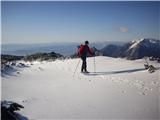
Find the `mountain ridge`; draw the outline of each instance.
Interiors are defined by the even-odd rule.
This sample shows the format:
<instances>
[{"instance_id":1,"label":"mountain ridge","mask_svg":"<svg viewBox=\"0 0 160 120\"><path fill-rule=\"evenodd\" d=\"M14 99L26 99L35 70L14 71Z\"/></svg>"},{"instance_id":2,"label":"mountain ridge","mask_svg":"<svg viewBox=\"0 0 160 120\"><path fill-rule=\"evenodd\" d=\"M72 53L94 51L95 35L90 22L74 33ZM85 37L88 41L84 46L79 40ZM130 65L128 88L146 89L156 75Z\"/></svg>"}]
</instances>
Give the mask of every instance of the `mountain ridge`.
<instances>
[{"instance_id":1,"label":"mountain ridge","mask_svg":"<svg viewBox=\"0 0 160 120\"><path fill-rule=\"evenodd\" d=\"M105 47L100 50L103 54L103 55L107 56L107 55L111 57L119 57L126 58L131 60L140 59L144 57L151 57L160 59L160 40L149 38L144 38L140 39L134 40L125 44L121 46L117 46L117 48L115 45L109 45ZM109 51L112 53L106 55L106 54ZM109 50L111 50L110 46L112 46L112 51Z\"/></svg>"}]
</instances>

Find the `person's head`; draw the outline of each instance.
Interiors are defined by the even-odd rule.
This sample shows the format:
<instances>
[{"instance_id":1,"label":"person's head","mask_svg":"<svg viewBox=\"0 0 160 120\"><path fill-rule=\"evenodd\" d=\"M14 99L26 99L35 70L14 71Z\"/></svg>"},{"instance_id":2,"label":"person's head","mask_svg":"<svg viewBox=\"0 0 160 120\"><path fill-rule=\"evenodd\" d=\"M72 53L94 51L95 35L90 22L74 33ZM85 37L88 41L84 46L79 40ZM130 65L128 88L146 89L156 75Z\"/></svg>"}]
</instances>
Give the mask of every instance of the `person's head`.
<instances>
[{"instance_id":1,"label":"person's head","mask_svg":"<svg viewBox=\"0 0 160 120\"><path fill-rule=\"evenodd\" d=\"M85 45L88 45L90 43L87 41L85 41Z\"/></svg>"}]
</instances>

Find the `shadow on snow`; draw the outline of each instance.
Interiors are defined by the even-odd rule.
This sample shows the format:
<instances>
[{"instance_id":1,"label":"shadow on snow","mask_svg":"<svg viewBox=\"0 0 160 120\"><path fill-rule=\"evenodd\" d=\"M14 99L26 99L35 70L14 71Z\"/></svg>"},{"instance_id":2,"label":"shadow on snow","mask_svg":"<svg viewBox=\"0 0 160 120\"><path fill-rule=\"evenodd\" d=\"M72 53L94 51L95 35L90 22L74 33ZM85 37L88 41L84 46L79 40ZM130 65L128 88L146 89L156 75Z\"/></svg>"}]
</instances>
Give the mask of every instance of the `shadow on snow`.
<instances>
[{"instance_id":1,"label":"shadow on snow","mask_svg":"<svg viewBox=\"0 0 160 120\"><path fill-rule=\"evenodd\" d=\"M100 75L105 75L116 74L127 73L131 73L141 71L147 70L144 68L138 68L140 69L136 69L124 70L116 71L102 72L96 72L85 73L83 74L91 76Z\"/></svg>"}]
</instances>

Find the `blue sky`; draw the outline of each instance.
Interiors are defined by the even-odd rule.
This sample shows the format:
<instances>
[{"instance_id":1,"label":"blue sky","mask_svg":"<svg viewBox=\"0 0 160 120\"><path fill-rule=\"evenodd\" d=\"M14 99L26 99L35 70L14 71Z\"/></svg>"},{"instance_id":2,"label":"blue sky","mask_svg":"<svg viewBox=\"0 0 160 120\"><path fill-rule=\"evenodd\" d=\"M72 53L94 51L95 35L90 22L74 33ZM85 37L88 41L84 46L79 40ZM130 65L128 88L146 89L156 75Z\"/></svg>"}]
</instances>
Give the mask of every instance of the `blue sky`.
<instances>
[{"instance_id":1,"label":"blue sky","mask_svg":"<svg viewBox=\"0 0 160 120\"><path fill-rule=\"evenodd\" d=\"M159 25L159 14L160 2L127 2L107 2L109 1L103 2L77 2L79 1L73 2L74 1L66 2L58 2L54 1L46 2L37 2L30 1L25 2L23 1L11 2L7 1L1 3L2 11L2 43L38 43L61 42L80 42L85 40L89 40L91 42L116 41L130 41L134 39L143 37L148 38L154 38L158 39L158 35L160 34L158 29Z\"/></svg>"}]
</instances>

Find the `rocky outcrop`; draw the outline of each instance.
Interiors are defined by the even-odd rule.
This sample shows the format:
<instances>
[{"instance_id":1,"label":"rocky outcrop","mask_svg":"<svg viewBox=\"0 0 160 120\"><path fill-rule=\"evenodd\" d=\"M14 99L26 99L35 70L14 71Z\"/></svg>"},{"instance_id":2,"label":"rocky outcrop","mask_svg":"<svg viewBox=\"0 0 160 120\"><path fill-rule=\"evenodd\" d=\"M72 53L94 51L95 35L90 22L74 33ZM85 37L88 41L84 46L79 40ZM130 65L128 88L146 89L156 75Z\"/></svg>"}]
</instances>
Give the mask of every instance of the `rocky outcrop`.
<instances>
[{"instance_id":1,"label":"rocky outcrop","mask_svg":"<svg viewBox=\"0 0 160 120\"><path fill-rule=\"evenodd\" d=\"M63 57L62 55L54 52L50 52L52 53L37 53L30 55L25 56L23 59L23 60L28 61L41 60L39 61L50 60L55 60L55 59Z\"/></svg>"}]
</instances>

